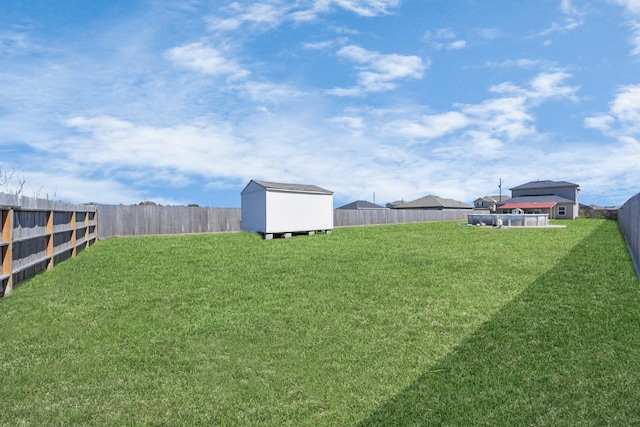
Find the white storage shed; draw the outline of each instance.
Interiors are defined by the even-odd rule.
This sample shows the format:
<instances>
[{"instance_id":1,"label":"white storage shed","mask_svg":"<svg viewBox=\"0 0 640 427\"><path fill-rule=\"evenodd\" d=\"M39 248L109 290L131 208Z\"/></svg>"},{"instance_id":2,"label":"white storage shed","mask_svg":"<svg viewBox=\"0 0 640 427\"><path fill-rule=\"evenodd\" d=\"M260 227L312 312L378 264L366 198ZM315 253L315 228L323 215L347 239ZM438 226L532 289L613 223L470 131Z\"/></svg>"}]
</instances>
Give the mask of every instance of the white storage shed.
<instances>
[{"instance_id":1,"label":"white storage shed","mask_svg":"<svg viewBox=\"0 0 640 427\"><path fill-rule=\"evenodd\" d=\"M330 232L333 228L333 192L314 185L289 184L251 180L241 193L241 213L243 230L262 233L266 239L271 239L275 233L288 237L295 233L303 233L312 234L317 231Z\"/></svg>"}]
</instances>

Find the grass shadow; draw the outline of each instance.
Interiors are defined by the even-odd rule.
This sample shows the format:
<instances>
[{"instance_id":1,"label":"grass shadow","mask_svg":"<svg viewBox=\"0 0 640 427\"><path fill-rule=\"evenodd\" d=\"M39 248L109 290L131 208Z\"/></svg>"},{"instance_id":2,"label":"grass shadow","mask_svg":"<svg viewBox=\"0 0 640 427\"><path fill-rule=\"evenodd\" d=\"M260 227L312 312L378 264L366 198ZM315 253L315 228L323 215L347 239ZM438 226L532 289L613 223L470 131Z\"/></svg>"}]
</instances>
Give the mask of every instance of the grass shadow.
<instances>
[{"instance_id":1,"label":"grass shadow","mask_svg":"<svg viewBox=\"0 0 640 427\"><path fill-rule=\"evenodd\" d=\"M640 360L637 356L640 345L640 286L616 222L607 221L597 228L558 263L480 328L468 339L424 373L418 379L363 420L358 426L502 425L640 425Z\"/></svg>"}]
</instances>

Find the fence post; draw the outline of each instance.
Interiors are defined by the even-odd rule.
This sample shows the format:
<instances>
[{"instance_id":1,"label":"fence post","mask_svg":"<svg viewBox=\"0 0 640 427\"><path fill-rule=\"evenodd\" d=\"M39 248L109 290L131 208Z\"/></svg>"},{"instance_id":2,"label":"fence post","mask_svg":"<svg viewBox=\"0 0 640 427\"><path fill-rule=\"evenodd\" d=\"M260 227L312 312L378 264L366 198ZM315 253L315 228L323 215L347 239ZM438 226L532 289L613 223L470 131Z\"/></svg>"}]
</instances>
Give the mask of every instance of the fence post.
<instances>
[{"instance_id":1,"label":"fence post","mask_svg":"<svg viewBox=\"0 0 640 427\"><path fill-rule=\"evenodd\" d=\"M99 209L99 205L95 205L95 209L93 214L94 232L94 244L95 242L96 244L100 237L99 232L99 213L98 215Z\"/></svg>"},{"instance_id":2,"label":"fence post","mask_svg":"<svg viewBox=\"0 0 640 427\"><path fill-rule=\"evenodd\" d=\"M77 254L77 246L76 248L77 240L76 217L76 212L74 209L71 213L70 224L71 222L71 236L70 240L71 246L71 258L75 258Z\"/></svg>"},{"instance_id":3,"label":"fence post","mask_svg":"<svg viewBox=\"0 0 640 427\"><path fill-rule=\"evenodd\" d=\"M47 238L46 236L47 246L46 253L49 258L49 261L47 265L47 270L52 270L54 266L54 242L53 223L54 211L46 211L46 230Z\"/></svg>"},{"instance_id":4,"label":"fence post","mask_svg":"<svg viewBox=\"0 0 640 427\"><path fill-rule=\"evenodd\" d=\"M90 245L89 234L89 211L85 211L84 213L83 230L84 230L83 235L83 247L87 249Z\"/></svg>"},{"instance_id":5,"label":"fence post","mask_svg":"<svg viewBox=\"0 0 640 427\"><path fill-rule=\"evenodd\" d=\"M13 220L14 210L10 208L10 209L2 211L2 247L0 248L2 253L2 267L1 274L4 280L6 280L6 285L4 288L4 295L8 295L12 292L13 284L13 270L12 266L13 258ZM0 291L1 287L1 281L0 284Z\"/></svg>"}]
</instances>

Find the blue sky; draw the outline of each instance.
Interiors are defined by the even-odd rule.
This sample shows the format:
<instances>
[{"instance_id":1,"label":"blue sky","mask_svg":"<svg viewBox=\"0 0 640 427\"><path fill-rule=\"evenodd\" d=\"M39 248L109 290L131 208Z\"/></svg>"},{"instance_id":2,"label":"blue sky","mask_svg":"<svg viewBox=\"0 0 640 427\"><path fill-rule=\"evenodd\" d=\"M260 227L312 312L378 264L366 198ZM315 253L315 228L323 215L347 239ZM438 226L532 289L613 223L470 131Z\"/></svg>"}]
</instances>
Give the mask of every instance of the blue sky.
<instances>
[{"instance_id":1,"label":"blue sky","mask_svg":"<svg viewBox=\"0 0 640 427\"><path fill-rule=\"evenodd\" d=\"M118 0L0 1L0 167L17 171L26 180L25 195L54 196L61 201L135 204L148 199L159 203L227 207L240 206L240 192L251 179L317 185L333 191L336 206L358 200L386 202L415 199L430 194L469 202L485 195L497 194L500 178L504 191L534 179L566 180L581 185L581 203L618 206L640 191L640 0L276 0L225 2L213 1Z\"/></svg>"}]
</instances>

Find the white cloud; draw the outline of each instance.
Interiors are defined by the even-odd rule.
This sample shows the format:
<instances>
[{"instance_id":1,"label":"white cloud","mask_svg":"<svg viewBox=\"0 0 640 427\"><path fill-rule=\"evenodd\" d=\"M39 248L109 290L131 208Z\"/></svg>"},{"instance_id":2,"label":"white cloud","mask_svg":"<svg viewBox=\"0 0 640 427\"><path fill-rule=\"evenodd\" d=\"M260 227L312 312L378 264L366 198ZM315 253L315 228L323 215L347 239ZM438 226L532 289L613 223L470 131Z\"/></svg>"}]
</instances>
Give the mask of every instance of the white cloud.
<instances>
[{"instance_id":1,"label":"white cloud","mask_svg":"<svg viewBox=\"0 0 640 427\"><path fill-rule=\"evenodd\" d=\"M23 53L40 49L37 45L33 44L29 39L27 33L12 31L2 31L0 34L0 53L7 53L12 54L19 53Z\"/></svg>"},{"instance_id":2,"label":"white cloud","mask_svg":"<svg viewBox=\"0 0 640 427\"><path fill-rule=\"evenodd\" d=\"M334 40L327 40L329 41L316 42L312 42L304 43L303 46L306 49L319 50L323 50L331 48L336 45L336 41Z\"/></svg>"},{"instance_id":3,"label":"white cloud","mask_svg":"<svg viewBox=\"0 0 640 427\"><path fill-rule=\"evenodd\" d=\"M235 87L239 92L244 94L254 101L264 103L290 103L305 95L305 94L293 86L265 82L261 82L251 81Z\"/></svg>"},{"instance_id":4,"label":"white cloud","mask_svg":"<svg viewBox=\"0 0 640 427\"><path fill-rule=\"evenodd\" d=\"M414 121L410 120L398 120L389 122L383 129L386 134L412 139L424 139L428 140L438 138L467 126L470 121L468 117L459 112L452 111L440 114L422 116L419 120Z\"/></svg>"},{"instance_id":5,"label":"white cloud","mask_svg":"<svg viewBox=\"0 0 640 427\"><path fill-rule=\"evenodd\" d=\"M630 25L632 33L631 38L631 43L633 46L631 53L633 55L640 55L640 22L631 22Z\"/></svg>"},{"instance_id":6,"label":"white cloud","mask_svg":"<svg viewBox=\"0 0 640 427\"><path fill-rule=\"evenodd\" d=\"M634 126L638 129L640 129L640 84L638 85L631 85L623 87L619 92L611 105L611 112L617 119L617 120L630 126Z\"/></svg>"},{"instance_id":7,"label":"white cloud","mask_svg":"<svg viewBox=\"0 0 640 427\"><path fill-rule=\"evenodd\" d=\"M353 134L362 135L364 130L366 130L366 126L363 117L356 116L350 115L343 115L345 116L334 117L327 120L330 123L341 125L350 130Z\"/></svg>"},{"instance_id":8,"label":"white cloud","mask_svg":"<svg viewBox=\"0 0 640 427\"><path fill-rule=\"evenodd\" d=\"M616 119L609 115L605 114L601 115L584 118L584 123L587 128L591 128L599 130L602 132L608 132L615 120Z\"/></svg>"},{"instance_id":9,"label":"white cloud","mask_svg":"<svg viewBox=\"0 0 640 427\"><path fill-rule=\"evenodd\" d=\"M491 87L490 91L497 93L513 94L519 96L525 96L531 100L536 100L552 98L564 98L572 100L576 100L576 94L579 89L577 86L567 86L562 83L572 76L564 71L558 71L556 72L542 72L535 76L529 83L530 88L524 88L516 85L510 82L505 82Z\"/></svg>"},{"instance_id":10,"label":"white cloud","mask_svg":"<svg viewBox=\"0 0 640 427\"><path fill-rule=\"evenodd\" d=\"M285 6L277 6L273 4L263 3L254 3L246 6L238 3L232 3L227 7L233 15L227 18L212 17L208 18L209 26L211 30L223 32L236 30L245 24L254 29L269 29L279 25L286 17L287 12L289 8Z\"/></svg>"},{"instance_id":11,"label":"white cloud","mask_svg":"<svg viewBox=\"0 0 640 427\"><path fill-rule=\"evenodd\" d=\"M563 13L567 14L574 15L579 13L577 9L573 4L573 0L561 0L561 6L560 6Z\"/></svg>"},{"instance_id":12,"label":"white cloud","mask_svg":"<svg viewBox=\"0 0 640 427\"><path fill-rule=\"evenodd\" d=\"M288 14L288 19L298 22L311 21L317 19L320 14L330 12L334 6L344 9L364 17L372 17L390 14L391 10L399 6L401 0L312 0L310 7L301 7L298 9L291 9Z\"/></svg>"},{"instance_id":13,"label":"white cloud","mask_svg":"<svg viewBox=\"0 0 640 427\"><path fill-rule=\"evenodd\" d=\"M428 30L423 37L428 40L437 39L443 39L447 40L456 38L455 32L449 28L440 28L432 32Z\"/></svg>"},{"instance_id":14,"label":"white cloud","mask_svg":"<svg viewBox=\"0 0 640 427\"><path fill-rule=\"evenodd\" d=\"M496 137L514 140L534 133L533 116L528 112L527 97L507 97L487 100L479 104L463 106L462 111L468 116L473 118L477 128Z\"/></svg>"},{"instance_id":15,"label":"white cloud","mask_svg":"<svg viewBox=\"0 0 640 427\"><path fill-rule=\"evenodd\" d=\"M575 6L572 0L561 0L560 9L565 16L561 23L553 22L550 27L534 35L537 36L546 36L556 32L565 33L573 30L585 24L583 19L584 13ZM545 42L549 44L549 41Z\"/></svg>"},{"instance_id":16,"label":"white cloud","mask_svg":"<svg viewBox=\"0 0 640 427\"><path fill-rule=\"evenodd\" d=\"M246 5L235 2L222 9L226 13L227 17L214 16L207 18L210 30L221 32L227 32L237 30L246 25L253 30L264 31L274 28L287 21L300 22L306 22L318 19L318 15L330 12L334 6L344 9L364 17L373 17L391 13L391 9L398 7L400 0L313 0L310 5L306 2L270 2L257 2Z\"/></svg>"},{"instance_id":17,"label":"white cloud","mask_svg":"<svg viewBox=\"0 0 640 427\"><path fill-rule=\"evenodd\" d=\"M490 61L485 64L489 67L512 68L512 67L525 69L538 68L546 69L555 68L552 62L538 59L522 58L517 59L512 59L500 62L496 62Z\"/></svg>"},{"instance_id":18,"label":"white cloud","mask_svg":"<svg viewBox=\"0 0 640 427\"><path fill-rule=\"evenodd\" d=\"M636 21L632 21L628 23L631 30L631 36L630 41L633 47L631 53L633 55L640 55L640 22ZM623 7L632 15L640 15L640 0L608 0L612 3L619 5Z\"/></svg>"},{"instance_id":19,"label":"white cloud","mask_svg":"<svg viewBox=\"0 0 640 427\"><path fill-rule=\"evenodd\" d=\"M627 188L636 188L640 175L640 131L640 84L621 87L611 103L609 112L607 113L585 118L584 123L585 127L597 129L606 136L616 139L620 144L610 149L605 153L601 153L602 160L597 169L605 168L602 172L603 181L610 180L612 175L622 181L618 184Z\"/></svg>"},{"instance_id":20,"label":"white cloud","mask_svg":"<svg viewBox=\"0 0 640 427\"><path fill-rule=\"evenodd\" d=\"M353 12L361 16L371 17L390 13L390 9L397 7L400 3L400 0L333 0L333 3L345 9ZM324 4L328 1L320 0L315 2L318 3Z\"/></svg>"},{"instance_id":21,"label":"white cloud","mask_svg":"<svg viewBox=\"0 0 640 427\"><path fill-rule=\"evenodd\" d=\"M621 87L611 103L609 112L585 118L584 123L586 127L599 130L605 134L616 138L623 141L637 141L640 137L640 84L635 85L629 85Z\"/></svg>"},{"instance_id":22,"label":"white cloud","mask_svg":"<svg viewBox=\"0 0 640 427\"><path fill-rule=\"evenodd\" d=\"M491 40L496 39L502 36L502 33L500 29L496 28L477 28L472 31L480 37L484 39Z\"/></svg>"},{"instance_id":23,"label":"white cloud","mask_svg":"<svg viewBox=\"0 0 640 427\"><path fill-rule=\"evenodd\" d=\"M54 171L29 171L28 176L29 180L37 186L25 190L27 196L38 193L40 198L47 197L54 200L71 201L82 203L93 202L107 204L136 204L144 200L149 194L145 195L144 191L110 178L106 177L91 178L81 174L77 174L70 170L66 170L62 167ZM181 203L170 198L154 197L155 201L164 205L179 204ZM38 183L46 183L46 187L37 187Z\"/></svg>"},{"instance_id":24,"label":"white cloud","mask_svg":"<svg viewBox=\"0 0 640 427\"><path fill-rule=\"evenodd\" d=\"M75 131L76 136L53 148L56 152L63 153L70 159L79 164L85 164L90 168L98 163L103 168L114 170L132 168L154 176L163 170L174 171L171 180L179 179L184 174L215 175L219 173L235 175L233 171L237 164L236 160L243 152L246 146L232 136L227 126L209 124L204 126L190 125L181 125L173 127L157 127L137 125L127 121L108 116L87 118L79 116L66 121L66 126Z\"/></svg>"},{"instance_id":25,"label":"white cloud","mask_svg":"<svg viewBox=\"0 0 640 427\"><path fill-rule=\"evenodd\" d=\"M553 73L542 73L536 76L531 82L532 92L530 96L536 98L549 98L556 97L574 99L579 87L575 86L566 86L562 83L567 79L571 77L571 75L565 72L555 72Z\"/></svg>"},{"instance_id":26,"label":"white cloud","mask_svg":"<svg viewBox=\"0 0 640 427\"><path fill-rule=\"evenodd\" d=\"M457 40L447 45L447 49L454 50L462 49L466 47L466 41L462 40Z\"/></svg>"},{"instance_id":27,"label":"white cloud","mask_svg":"<svg viewBox=\"0 0 640 427\"><path fill-rule=\"evenodd\" d=\"M617 4L624 7L630 12L636 14L640 14L640 0L610 0L612 3Z\"/></svg>"},{"instance_id":28,"label":"white cloud","mask_svg":"<svg viewBox=\"0 0 640 427\"><path fill-rule=\"evenodd\" d=\"M458 50L465 48L467 43L465 40L459 39L454 31L449 28L442 28L432 31L426 31L423 35L422 39L436 49Z\"/></svg>"},{"instance_id":29,"label":"white cloud","mask_svg":"<svg viewBox=\"0 0 640 427\"><path fill-rule=\"evenodd\" d=\"M357 68L361 70L358 74L358 86L353 88L336 88L328 92L335 95L358 95L367 92L380 92L395 89L398 80L422 78L424 71L428 66L420 57L411 55L385 54L367 50L357 46L351 45L341 48L338 52L338 56L342 57L358 64Z\"/></svg>"},{"instance_id":30,"label":"white cloud","mask_svg":"<svg viewBox=\"0 0 640 427\"><path fill-rule=\"evenodd\" d=\"M508 81L491 87L490 91L504 96L485 100L476 104L458 104L459 111L452 111L439 114L425 115L418 118L390 120L383 128L383 133L387 135L398 136L412 140L428 140L437 139L455 132L463 132L464 137L473 144L473 149L463 151L467 154L476 152L494 156L502 145L502 141L516 141L536 134L535 117L530 110L541 103L555 98L574 99L578 88L563 85L564 81L571 76L563 71L554 73L539 73L530 80L529 87L520 87Z\"/></svg>"},{"instance_id":31,"label":"white cloud","mask_svg":"<svg viewBox=\"0 0 640 427\"><path fill-rule=\"evenodd\" d=\"M202 43L193 43L169 49L166 53L167 58L173 61L179 65L205 74L218 76L225 75L235 78L248 76L246 75L250 74L234 61L225 57L221 51L205 45Z\"/></svg>"},{"instance_id":32,"label":"white cloud","mask_svg":"<svg viewBox=\"0 0 640 427\"><path fill-rule=\"evenodd\" d=\"M559 23L553 22L550 27L536 34L536 36L546 36L558 32L565 33L575 29L584 24L582 21L572 18L565 18L563 22Z\"/></svg>"},{"instance_id":33,"label":"white cloud","mask_svg":"<svg viewBox=\"0 0 640 427\"><path fill-rule=\"evenodd\" d=\"M332 48L337 45L343 45L349 40L345 37L340 37L340 38L318 42L313 42L303 43L302 47L306 49L317 50L324 50Z\"/></svg>"},{"instance_id":34,"label":"white cloud","mask_svg":"<svg viewBox=\"0 0 640 427\"><path fill-rule=\"evenodd\" d=\"M466 155L476 156L482 158L492 158L507 157L507 152L503 151L504 147L504 143L499 139L493 136L490 132L478 130L472 130L465 133L465 135L472 143L472 147Z\"/></svg>"}]
</instances>

